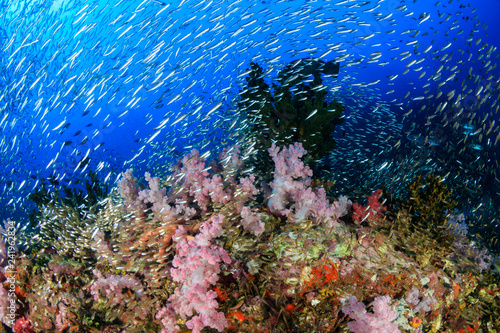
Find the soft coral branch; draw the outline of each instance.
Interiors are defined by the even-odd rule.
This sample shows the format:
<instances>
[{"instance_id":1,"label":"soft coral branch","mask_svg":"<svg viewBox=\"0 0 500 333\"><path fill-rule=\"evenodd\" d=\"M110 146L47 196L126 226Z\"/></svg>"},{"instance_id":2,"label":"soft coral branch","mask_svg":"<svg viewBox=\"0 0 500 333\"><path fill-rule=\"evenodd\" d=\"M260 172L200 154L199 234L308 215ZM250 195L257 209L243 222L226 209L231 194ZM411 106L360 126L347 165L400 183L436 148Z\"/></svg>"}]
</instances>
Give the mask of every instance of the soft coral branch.
<instances>
[{"instance_id":1,"label":"soft coral branch","mask_svg":"<svg viewBox=\"0 0 500 333\"><path fill-rule=\"evenodd\" d=\"M387 210L387 207L382 205L379 201L382 194L382 189L379 189L369 196L367 206L362 206L355 202L352 206L353 210L353 214L352 218L356 224L360 224L366 220L370 225L374 226L378 225L383 221L384 217L383 212Z\"/></svg>"},{"instance_id":2,"label":"soft coral branch","mask_svg":"<svg viewBox=\"0 0 500 333\"><path fill-rule=\"evenodd\" d=\"M180 225L174 236L177 253L172 263L174 267L170 270L174 281L182 283L182 287L176 288L174 294L169 297L169 303L155 316L161 320L164 326L162 333L178 332L179 328L176 323L176 315L180 315L182 319L190 318L185 325L194 332L200 332L202 328L208 326L221 331L228 325L223 313L216 311L218 304L216 300L217 293L210 288L218 281L220 270L219 263L224 262L228 264L232 261L224 249L211 242L222 234L222 225L223 215L211 217L211 222L205 222L200 229L200 233L188 241L186 230Z\"/></svg>"},{"instance_id":3,"label":"soft coral branch","mask_svg":"<svg viewBox=\"0 0 500 333\"><path fill-rule=\"evenodd\" d=\"M327 198L324 188L314 189L311 188L311 182L312 170L301 161L301 157L308 152L298 143L283 148L282 150L273 143L269 152L275 163L275 168L274 179L270 184L273 191L269 199L268 204L269 210L275 214L283 215L296 222L300 222L311 217L318 224L322 223L328 228L338 224L338 219L347 213L352 202L345 197L341 197L338 201L331 204Z\"/></svg>"}]
</instances>

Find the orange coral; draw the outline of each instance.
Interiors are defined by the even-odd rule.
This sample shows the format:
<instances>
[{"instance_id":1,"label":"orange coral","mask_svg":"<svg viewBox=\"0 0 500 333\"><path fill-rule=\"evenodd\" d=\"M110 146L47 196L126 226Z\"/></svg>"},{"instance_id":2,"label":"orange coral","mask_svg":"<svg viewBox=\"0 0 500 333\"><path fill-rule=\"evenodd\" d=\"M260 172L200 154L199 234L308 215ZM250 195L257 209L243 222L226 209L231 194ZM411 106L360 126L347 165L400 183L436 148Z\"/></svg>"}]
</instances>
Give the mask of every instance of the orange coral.
<instances>
[{"instance_id":1,"label":"orange coral","mask_svg":"<svg viewBox=\"0 0 500 333\"><path fill-rule=\"evenodd\" d=\"M411 326L415 328L418 328L420 325L422 321L419 317L414 317L410 322Z\"/></svg>"},{"instance_id":2,"label":"orange coral","mask_svg":"<svg viewBox=\"0 0 500 333\"><path fill-rule=\"evenodd\" d=\"M222 291L218 285L215 289L216 292L218 296L219 300L223 301L227 299L228 295L226 291L223 290Z\"/></svg>"},{"instance_id":3,"label":"orange coral","mask_svg":"<svg viewBox=\"0 0 500 333\"><path fill-rule=\"evenodd\" d=\"M239 309L238 311L230 312L229 312L228 316L229 318L233 318L237 320L238 322L242 323L246 318L246 317Z\"/></svg>"},{"instance_id":4,"label":"orange coral","mask_svg":"<svg viewBox=\"0 0 500 333\"><path fill-rule=\"evenodd\" d=\"M332 282L337 281L338 277L337 263L333 263L329 261L325 263L321 263L316 266L312 268L312 278L308 281L306 281L306 286L303 290L301 294L302 296L307 290L312 289L319 288L327 284Z\"/></svg>"}]
</instances>

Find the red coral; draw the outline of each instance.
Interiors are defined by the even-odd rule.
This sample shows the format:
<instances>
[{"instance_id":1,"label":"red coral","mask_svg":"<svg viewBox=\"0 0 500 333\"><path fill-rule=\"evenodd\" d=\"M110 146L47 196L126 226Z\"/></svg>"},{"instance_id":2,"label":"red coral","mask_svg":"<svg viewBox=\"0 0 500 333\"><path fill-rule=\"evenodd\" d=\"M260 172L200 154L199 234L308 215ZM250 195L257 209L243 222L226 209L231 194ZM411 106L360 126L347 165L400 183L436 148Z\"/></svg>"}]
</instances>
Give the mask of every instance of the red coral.
<instances>
[{"instance_id":1,"label":"red coral","mask_svg":"<svg viewBox=\"0 0 500 333\"><path fill-rule=\"evenodd\" d=\"M18 319L17 320L14 327L14 332L19 333L35 333L35 332L32 328L32 326L30 322L28 321L23 317L22 317Z\"/></svg>"},{"instance_id":2,"label":"red coral","mask_svg":"<svg viewBox=\"0 0 500 333\"><path fill-rule=\"evenodd\" d=\"M378 225L383 221L384 217L383 212L387 210L387 206L382 206L379 200L382 194L382 189L377 189L368 199L368 203L366 207L362 206L355 202L352 206L354 211L352 216L355 223L360 224L366 220L370 225L374 226Z\"/></svg>"},{"instance_id":3,"label":"red coral","mask_svg":"<svg viewBox=\"0 0 500 333\"><path fill-rule=\"evenodd\" d=\"M319 264L312 268L311 280L306 281L306 286L301 293L301 297L307 290L312 290L317 288L321 288L329 283L337 281L338 275L337 264L328 261L325 263Z\"/></svg>"},{"instance_id":4,"label":"red coral","mask_svg":"<svg viewBox=\"0 0 500 333\"><path fill-rule=\"evenodd\" d=\"M214 290L216 291L217 295L217 296L219 299L219 300L223 301L227 299L228 295L226 291L223 290L222 291L218 285Z\"/></svg>"}]
</instances>

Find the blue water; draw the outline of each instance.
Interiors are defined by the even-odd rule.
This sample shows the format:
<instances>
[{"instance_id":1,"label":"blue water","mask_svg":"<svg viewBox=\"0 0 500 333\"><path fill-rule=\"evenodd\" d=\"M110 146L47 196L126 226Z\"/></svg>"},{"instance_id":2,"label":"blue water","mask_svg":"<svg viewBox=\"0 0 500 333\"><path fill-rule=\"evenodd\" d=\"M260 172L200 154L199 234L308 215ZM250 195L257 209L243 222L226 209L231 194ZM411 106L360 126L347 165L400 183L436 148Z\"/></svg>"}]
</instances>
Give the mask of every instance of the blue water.
<instances>
[{"instance_id":1,"label":"blue water","mask_svg":"<svg viewBox=\"0 0 500 333\"><path fill-rule=\"evenodd\" d=\"M491 86L478 95L488 94L488 100L478 108L465 108L466 117L456 126L471 124L475 132L487 114L486 131L492 120L497 121L489 135L492 139L479 151L482 163L498 168L498 145L493 144L500 120L495 104L498 99L498 68L486 69L497 65L500 27L497 16L500 0L484 0L479 3L452 1L282 1L55 1L23 1L3 0L1 4L0 66L3 70L0 79L1 160L0 179L0 219L12 218L25 221L29 203L26 197L39 185L41 179L50 177L65 185L74 186L90 170L97 170L100 178L112 186L121 172L131 167L140 175L145 171L166 172L167 166L192 148L216 151L239 140L237 107L238 93L245 88L245 74L251 62L258 62L267 73L265 79L269 83L285 65L297 59L309 57L340 61L341 68L338 79L325 79L331 98L338 99L346 106L345 123L335 134L346 133L338 148L347 149L357 137L350 120L360 118L393 136L394 142L407 136L401 128L394 130L409 110L425 124L424 118L436 114L435 108L450 91L456 90L454 101L466 83L473 91L463 95L463 100L477 101L477 88ZM371 116L382 105L391 113L394 127L384 128L390 121L370 122ZM498 194L498 181L493 180L493 187L488 196ZM470 69L481 78L475 81L467 78ZM413 141L424 140L426 135L412 134ZM441 78L428 79L441 69ZM456 159L458 152L450 151L449 159ZM405 51L412 55L401 61ZM158 133L157 127L169 118ZM443 93L441 98L435 97L440 89ZM209 114L218 103L222 104ZM429 13L429 18L419 23Z\"/></svg>"}]
</instances>

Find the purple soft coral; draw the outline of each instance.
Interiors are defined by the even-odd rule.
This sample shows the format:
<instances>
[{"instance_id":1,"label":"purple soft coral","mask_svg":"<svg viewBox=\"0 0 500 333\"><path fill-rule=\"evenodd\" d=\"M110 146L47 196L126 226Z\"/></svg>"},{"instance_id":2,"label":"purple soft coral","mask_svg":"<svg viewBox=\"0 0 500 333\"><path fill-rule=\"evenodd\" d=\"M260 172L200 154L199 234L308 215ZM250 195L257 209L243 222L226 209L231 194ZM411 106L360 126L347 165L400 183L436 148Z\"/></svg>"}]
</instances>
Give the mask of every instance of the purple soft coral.
<instances>
[{"instance_id":1,"label":"purple soft coral","mask_svg":"<svg viewBox=\"0 0 500 333\"><path fill-rule=\"evenodd\" d=\"M363 303L358 301L356 297L350 297L350 305L343 308L342 311L356 321L349 322L348 325L350 330L354 333L395 333L400 332L398 325L390 322L395 320L397 316L389 304L391 298L388 296L378 296L373 302L373 314L367 312Z\"/></svg>"}]
</instances>

